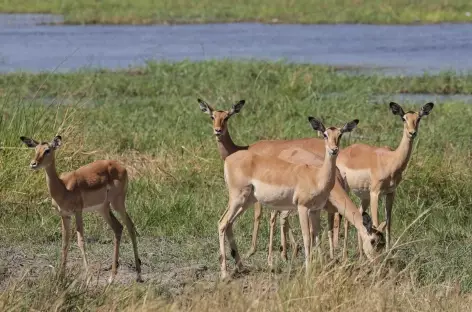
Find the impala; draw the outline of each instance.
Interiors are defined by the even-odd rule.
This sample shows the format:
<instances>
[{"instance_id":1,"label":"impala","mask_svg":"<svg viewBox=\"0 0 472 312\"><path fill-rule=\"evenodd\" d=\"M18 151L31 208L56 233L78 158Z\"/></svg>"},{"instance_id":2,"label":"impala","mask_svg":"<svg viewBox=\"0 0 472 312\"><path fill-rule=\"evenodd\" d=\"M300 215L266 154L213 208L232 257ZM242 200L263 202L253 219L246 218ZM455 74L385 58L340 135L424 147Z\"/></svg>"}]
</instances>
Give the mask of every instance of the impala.
<instances>
[{"instance_id":1,"label":"impala","mask_svg":"<svg viewBox=\"0 0 472 312\"><path fill-rule=\"evenodd\" d=\"M399 145L396 150L386 147L377 147L364 144L354 144L342 150L338 158L337 165L340 170L345 182L346 187L359 197L361 201L360 211L366 211L370 203L371 207L372 218L374 226L378 226L378 202L380 196L385 196L386 236L386 245L387 251L390 247L390 231L392 220L391 214L396 190L402 179L402 175L408 164L413 148L413 142L417 135L420 121L424 117L428 115L434 107L434 103L428 103L421 107L420 112L409 111L405 113L401 106L391 101L390 108L393 114L399 116L403 122L403 136ZM348 226L345 222L345 233L344 240L347 240L347 232Z\"/></svg>"},{"instance_id":2,"label":"impala","mask_svg":"<svg viewBox=\"0 0 472 312\"><path fill-rule=\"evenodd\" d=\"M288 162L296 164L304 164L318 167L322 167L325 158L297 147L293 147L282 151L277 157ZM344 186L343 185L344 182L338 168L336 166L335 175L335 186L331 191L330 195L326 204L327 208L327 211L338 211L337 206L336 208L334 197L348 197L347 193L343 191ZM319 247L319 231L320 225L319 210L309 213L311 224L310 223L311 237L316 247ZM330 258L334 260L334 254L333 235L332 231L334 224L334 214L328 212L328 227L329 229L328 234ZM269 238L269 261L272 262L272 237ZM291 212L290 210L281 211L281 218L286 218ZM275 222L272 218L273 213L271 213L271 229L270 234L273 235L273 229L275 226ZM348 198L348 200L353 206L354 204ZM279 210L272 210L277 212Z\"/></svg>"},{"instance_id":3,"label":"impala","mask_svg":"<svg viewBox=\"0 0 472 312\"><path fill-rule=\"evenodd\" d=\"M256 142L249 146L240 146L235 144L230 135L228 128L228 121L231 117L240 112L246 101L242 100L233 105L231 109L226 111L220 110L216 110L203 100L198 99L200 109L211 117L213 125L213 131L216 138L219 154L224 161L229 155L241 150L247 150L262 155L277 157L282 151L292 147L298 147L313 153L315 153L323 159L325 152L325 147L322 139L314 138L310 138L290 140L264 140ZM295 255L298 249L288 221L289 211L280 211L275 210L271 212L270 223L269 248L268 264L272 266L272 247L276 216L280 212L281 235L281 255L282 259L287 260L287 250L286 237L288 233L290 239L293 255ZM249 257L255 253L260 222L262 215L261 205L257 202L254 206L254 223L251 248L245 257ZM333 231L332 226L334 222L328 222L331 226L328 230L328 236L333 238ZM330 241L330 246L334 246L338 243ZM333 220L333 216L329 216L329 220ZM330 249L330 254L333 258L333 253ZM338 237L335 233L334 238Z\"/></svg>"},{"instance_id":4,"label":"impala","mask_svg":"<svg viewBox=\"0 0 472 312\"><path fill-rule=\"evenodd\" d=\"M45 169L47 186L51 197L53 207L60 216L62 221L62 236L61 275L65 274L70 237L71 216L75 216L77 235L77 242L81 252L86 274L88 269L88 263L85 251L83 217L83 212L96 211L101 215L114 232L114 250L109 283L113 281L117 273L119 253L119 249L123 227L111 211L110 206L120 215L124 222L131 238L134 252L138 282L142 282L141 273L141 262L139 258L136 239L136 229L126 210L125 203L128 178L126 169L116 161L110 160L99 160L81 167L74 171L64 173L59 177L56 170L55 159L55 152L62 144L61 136L56 136L50 143L46 142L39 143L33 139L25 137L20 138L28 147L35 149L35 154L30 164L30 168L34 170Z\"/></svg>"},{"instance_id":5,"label":"impala","mask_svg":"<svg viewBox=\"0 0 472 312\"><path fill-rule=\"evenodd\" d=\"M308 118L314 130L322 133L324 137L325 151L324 163L321 167L312 166L305 164L296 164L285 161L279 158L259 155L249 150L242 150L228 156L225 161L224 174L229 196L228 206L221 218L218 225L220 252L221 278L225 280L228 276L226 265L225 246L225 237L227 237L231 248L231 254L235 261L237 269L242 269L242 264L232 230L233 223L249 206L257 201L280 210L297 210L302 231L305 255L305 267L308 273L311 244L308 211L314 211L316 216L312 222L312 226L317 226L320 210L331 206L325 207L332 189L336 186L336 159L339 149L339 142L343 133L352 131L357 125L358 119L346 124L341 128L330 127L326 129L321 122L312 117ZM361 216L357 209L347 205L350 211L341 208L339 212L344 214L359 230L364 242L363 247L369 258L373 258L383 245L383 235L374 228L368 215Z\"/></svg>"}]
</instances>

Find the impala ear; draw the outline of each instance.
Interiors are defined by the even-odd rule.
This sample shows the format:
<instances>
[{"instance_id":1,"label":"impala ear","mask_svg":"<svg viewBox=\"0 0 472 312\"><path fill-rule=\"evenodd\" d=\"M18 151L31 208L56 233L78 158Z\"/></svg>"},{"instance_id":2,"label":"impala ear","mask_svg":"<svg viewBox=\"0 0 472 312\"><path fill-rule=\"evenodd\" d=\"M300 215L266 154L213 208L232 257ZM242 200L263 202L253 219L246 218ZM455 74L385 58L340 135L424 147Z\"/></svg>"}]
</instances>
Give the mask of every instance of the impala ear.
<instances>
[{"instance_id":1,"label":"impala ear","mask_svg":"<svg viewBox=\"0 0 472 312\"><path fill-rule=\"evenodd\" d=\"M22 136L21 135L20 140L30 148L35 148L39 143L33 139L26 137Z\"/></svg>"},{"instance_id":2,"label":"impala ear","mask_svg":"<svg viewBox=\"0 0 472 312\"><path fill-rule=\"evenodd\" d=\"M309 118L308 116L308 121L309 121L312 127L315 131L321 131L319 132L323 133L327 130L326 129L322 122L319 120L315 118L310 116Z\"/></svg>"},{"instance_id":3,"label":"impala ear","mask_svg":"<svg viewBox=\"0 0 472 312\"><path fill-rule=\"evenodd\" d=\"M425 117L423 116L429 115L429 114L433 108L434 107L434 103L430 102L426 104L420 109L419 116L421 117Z\"/></svg>"},{"instance_id":4,"label":"impala ear","mask_svg":"<svg viewBox=\"0 0 472 312\"><path fill-rule=\"evenodd\" d=\"M350 132L355 129L359 122L359 120L357 119L354 120L345 124L341 130L342 133L346 132Z\"/></svg>"},{"instance_id":5,"label":"impala ear","mask_svg":"<svg viewBox=\"0 0 472 312\"><path fill-rule=\"evenodd\" d=\"M199 103L200 108L202 111L203 112L211 116L214 110L209 104L204 101L200 99L197 99L197 100Z\"/></svg>"},{"instance_id":6,"label":"impala ear","mask_svg":"<svg viewBox=\"0 0 472 312\"><path fill-rule=\"evenodd\" d=\"M403 117L405 115L404 111L400 105L394 102L390 102L390 104L389 105L391 110L394 115L400 115L398 116Z\"/></svg>"},{"instance_id":7,"label":"impala ear","mask_svg":"<svg viewBox=\"0 0 472 312\"><path fill-rule=\"evenodd\" d=\"M363 220L363 224L366 229L368 234L370 234L372 233L373 225L371 217L365 212L363 212L362 215Z\"/></svg>"},{"instance_id":8,"label":"impala ear","mask_svg":"<svg viewBox=\"0 0 472 312\"><path fill-rule=\"evenodd\" d=\"M229 112L229 114L230 116L234 114L239 113L240 111L243 107L245 103L245 100L240 100L240 101L233 105Z\"/></svg>"},{"instance_id":9,"label":"impala ear","mask_svg":"<svg viewBox=\"0 0 472 312\"><path fill-rule=\"evenodd\" d=\"M57 136L56 135L50 144L53 149L58 149L62 144L62 139L60 135Z\"/></svg>"}]
</instances>

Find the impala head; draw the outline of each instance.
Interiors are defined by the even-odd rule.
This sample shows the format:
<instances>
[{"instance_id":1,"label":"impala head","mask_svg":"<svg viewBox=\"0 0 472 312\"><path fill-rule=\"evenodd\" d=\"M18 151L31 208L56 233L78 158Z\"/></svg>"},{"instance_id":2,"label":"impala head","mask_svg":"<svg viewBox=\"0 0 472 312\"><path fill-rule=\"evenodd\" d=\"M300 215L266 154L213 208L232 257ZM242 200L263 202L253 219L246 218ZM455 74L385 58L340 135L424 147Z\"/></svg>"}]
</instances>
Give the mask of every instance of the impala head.
<instances>
[{"instance_id":1,"label":"impala head","mask_svg":"<svg viewBox=\"0 0 472 312\"><path fill-rule=\"evenodd\" d=\"M202 111L210 116L213 121L213 129L215 136L219 137L227 132L227 123L230 117L240 112L245 103L245 100L241 100L238 102L232 105L231 109L227 111L215 110L207 103L199 98L198 100L199 104Z\"/></svg>"},{"instance_id":2,"label":"impala head","mask_svg":"<svg viewBox=\"0 0 472 312\"><path fill-rule=\"evenodd\" d=\"M390 108L393 114L401 117L403 121L404 125L404 130L406 134L410 139L414 139L416 136L418 131L419 123L422 117L426 116L430 113L434 106L434 104L430 102L422 106L419 112L409 111L405 113L401 106L394 102L390 102Z\"/></svg>"},{"instance_id":3,"label":"impala head","mask_svg":"<svg viewBox=\"0 0 472 312\"><path fill-rule=\"evenodd\" d=\"M61 136L57 136L49 143L45 142L39 143L36 140L22 136L20 140L30 148L35 148L35 155L30 164L30 169L36 170L41 168L45 168L49 166L53 163L55 150L59 148L62 145Z\"/></svg>"},{"instance_id":4,"label":"impala head","mask_svg":"<svg viewBox=\"0 0 472 312\"><path fill-rule=\"evenodd\" d=\"M335 156L338 154L340 141L343 133L350 132L356 127L359 121L358 118L352 121L347 123L341 128L334 127L326 128L325 127L322 122L317 119L313 117L307 117L310 123L315 131L319 131L323 136L325 141L326 150L327 150L330 156Z\"/></svg>"},{"instance_id":5,"label":"impala head","mask_svg":"<svg viewBox=\"0 0 472 312\"><path fill-rule=\"evenodd\" d=\"M383 234L386 224L386 222L382 222L378 227L375 227L372 222L371 218L365 211L362 214L363 221L363 225L366 230L366 235L363 239L363 249L367 257L371 260L375 259L377 255L379 255L383 250L386 244L384 235Z\"/></svg>"}]
</instances>

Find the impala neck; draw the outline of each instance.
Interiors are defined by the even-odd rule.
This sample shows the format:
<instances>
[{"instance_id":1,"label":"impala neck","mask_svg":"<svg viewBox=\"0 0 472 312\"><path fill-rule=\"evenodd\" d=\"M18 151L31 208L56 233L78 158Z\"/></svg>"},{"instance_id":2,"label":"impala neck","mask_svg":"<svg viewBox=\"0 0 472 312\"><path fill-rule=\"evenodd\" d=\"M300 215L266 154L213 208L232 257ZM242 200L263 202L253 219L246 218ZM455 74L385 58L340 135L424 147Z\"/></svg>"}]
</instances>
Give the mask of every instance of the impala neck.
<instances>
[{"instance_id":1,"label":"impala neck","mask_svg":"<svg viewBox=\"0 0 472 312\"><path fill-rule=\"evenodd\" d=\"M363 239L368 235L366 229L363 225L363 220L362 215L359 211L357 206L353 202L343 187L341 183L335 183L329 197L329 202L335 207L337 211L347 219L351 224L355 226L358 231L361 235Z\"/></svg>"},{"instance_id":2,"label":"impala neck","mask_svg":"<svg viewBox=\"0 0 472 312\"><path fill-rule=\"evenodd\" d=\"M226 131L218 137L216 137L219 152L222 159L224 160L230 155L240 150L244 150L248 149L248 146L239 146L234 143L229 133L229 129L226 129Z\"/></svg>"},{"instance_id":3,"label":"impala neck","mask_svg":"<svg viewBox=\"0 0 472 312\"><path fill-rule=\"evenodd\" d=\"M63 182L59 177L56 170L55 162L55 158L53 156L52 162L49 166L45 168L46 174L46 180L49 192L52 198L60 205L61 199L62 201L63 196L67 191L67 190Z\"/></svg>"},{"instance_id":4,"label":"impala neck","mask_svg":"<svg viewBox=\"0 0 472 312\"><path fill-rule=\"evenodd\" d=\"M413 147L413 139L408 137L408 132L404 129L402 139L398 147L397 148L394 152L396 157L395 156L395 160L394 167L398 170L403 171L405 170L410 159Z\"/></svg>"},{"instance_id":5,"label":"impala neck","mask_svg":"<svg viewBox=\"0 0 472 312\"><path fill-rule=\"evenodd\" d=\"M334 184L335 180L336 164L337 155L333 156L329 154L328 149L329 148L325 147L325 155L324 159L323 164L319 172L319 183L325 184L327 188L332 188Z\"/></svg>"}]
</instances>

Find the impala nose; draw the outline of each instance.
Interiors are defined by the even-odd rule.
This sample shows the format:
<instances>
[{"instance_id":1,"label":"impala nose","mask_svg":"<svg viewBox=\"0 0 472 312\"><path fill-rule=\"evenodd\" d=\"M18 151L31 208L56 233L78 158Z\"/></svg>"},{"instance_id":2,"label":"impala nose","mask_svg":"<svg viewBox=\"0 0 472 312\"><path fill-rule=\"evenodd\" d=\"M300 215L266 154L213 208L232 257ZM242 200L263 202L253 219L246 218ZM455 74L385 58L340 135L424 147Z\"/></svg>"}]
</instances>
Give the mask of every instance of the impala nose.
<instances>
[{"instance_id":1,"label":"impala nose","mask_svg":"<svg viewBox=\"0 0 472 312\"><path fill-rule=\"evenodd\" d=\"M222 129L220 128L216 128L218 129L214 129L215 136L216 135L221 135L222 133Z\"/></svg>"},{"instance_id":2,"label":"impala nose","mask_svg":"<svg viewBox=\"0 0 472 312\"><path fill-rule=\"evenodd\" d=\"M30 164L30 168L32 169L36 169L38 167L38 163L36 161L32 161Z\"/></svg>"},{"instance_id":3,"label":"impala nose","mask_svg":"<svg viewBox=\"0 0 472 312\"><path fill-rule=\"evenodd\" d=\"M417 132L415 131L410 131L409 133L412 138L416 137Z\"/></svg>"}]
</instances>

